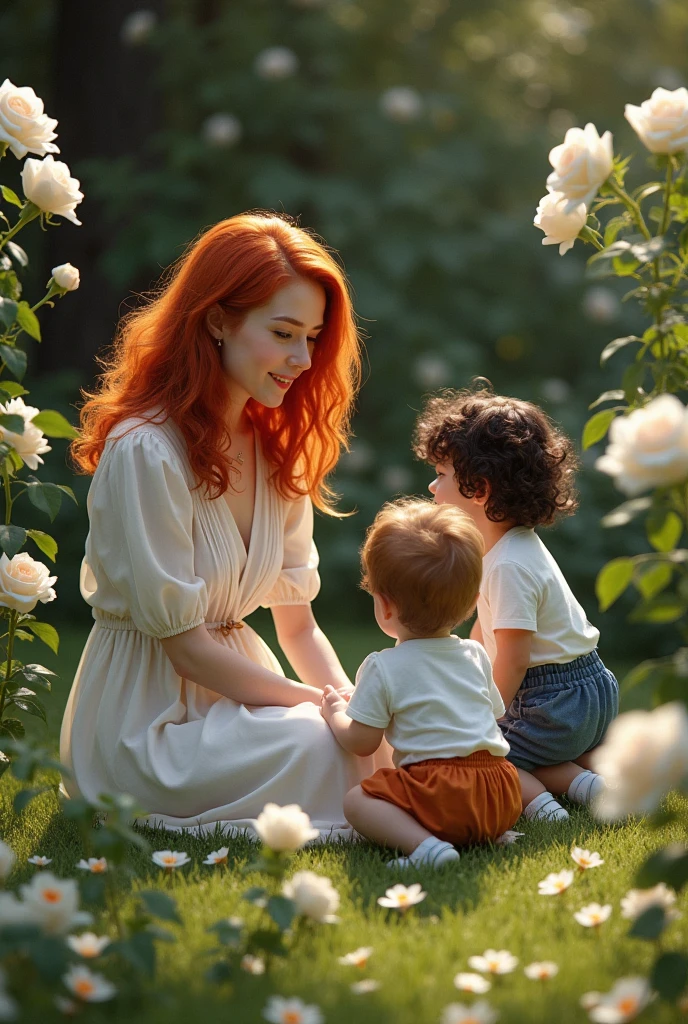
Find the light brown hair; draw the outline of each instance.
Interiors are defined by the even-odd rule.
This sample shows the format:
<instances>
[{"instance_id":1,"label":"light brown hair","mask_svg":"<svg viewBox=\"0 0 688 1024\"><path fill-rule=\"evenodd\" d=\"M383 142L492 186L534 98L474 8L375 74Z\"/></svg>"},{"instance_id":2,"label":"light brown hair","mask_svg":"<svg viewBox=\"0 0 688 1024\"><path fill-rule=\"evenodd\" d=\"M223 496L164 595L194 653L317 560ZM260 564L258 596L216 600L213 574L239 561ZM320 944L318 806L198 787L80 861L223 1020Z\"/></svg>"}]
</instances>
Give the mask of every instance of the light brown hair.
<instances>
[{"instance_id":1,"label":"light brown hair","mask_svg":"<svg viewBox=\"0 0 688 1024\"><path fill-rule=\"evenodd\" d=\"M379 593L396 604L400 620L405 627L419 636L430 635L452 628L470 616L476 603L482 575L483 538L473 520L458 508L449 504L437 505L423 499L403 499L384 505L368 531L361 552L363 575L361 587L370 593Z\"/></svg>"}]
</instances>

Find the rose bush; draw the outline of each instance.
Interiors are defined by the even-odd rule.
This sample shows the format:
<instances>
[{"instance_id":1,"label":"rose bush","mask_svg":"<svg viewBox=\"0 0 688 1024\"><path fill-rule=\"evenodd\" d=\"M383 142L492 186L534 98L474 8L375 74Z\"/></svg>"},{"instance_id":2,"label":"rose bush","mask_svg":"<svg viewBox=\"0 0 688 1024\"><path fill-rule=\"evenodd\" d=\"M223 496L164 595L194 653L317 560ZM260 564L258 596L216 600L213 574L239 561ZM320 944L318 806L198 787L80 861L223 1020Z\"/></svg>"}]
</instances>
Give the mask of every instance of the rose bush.
<instances>
[{"instance_id":1,"label":"rose bush","mask_svg":"<svg viewBox=\"0 0 688 1024\"><path fill-rule=\"evenodd\" d=\"M71 176L68 165L60 161L56 161L49 155L41 161L34 159L27 159L21 173L22 185L25 197L42 212L66 218L76 225L81 225L74 211L76 207L84 198L83 194L79 189L80 182Z\"/></svg>"},{"instance_id":2,"label":"rose bush","mask_svg":"<svg viewBox=\"0 0 688 1024\"><path fill-rule=\"evenodd\" d=\"M567 198L569 210L575 209L580 203L589 205L596 195L600 187L611 173L613 165L613 155L612 134L607 131L600 137L594 124L588 123L583 129L573 127L566 132L564 142L550 151L549 159L554 169L547 179L547 189L551 192L563 193Z\"/></svg>"},{"instance_id":3,"label":"rose bush","mask_svg":"<svg viewBox=\"0 0 688 1024\"><path fill-rule=\"evenodd\" d=\"M22 552L9 559L4 552L0 558L0 607L6 607L25 614L30 613L39 602L46 604L56 599L56 593L52 586L57 581L57 576L50 576L47 566L35 560L27 552Z\"/></svg>"},{"instance_id":4,"label":"rose bush","mask_svg":"<svg viewBox=\"0 0 688 1024\"><path fill-rule=\"evenodd\" d=\"M17 87L7 78L0 87L0 143L7 144L17 159L23 159L29 151L39 156L60 152L58 148L52 141L57 136L53 130L57 124L57 120L49 118L44 112L43 102L30 87Z\"/></svg>"},{"instance_id":5,"label":"rose bush","mask_svg":"<svg viewBox=\"0 0 688 1024\"><path fill-rule=\"evenodd\" d=\"M23 431L19 433L14 432L0 425L0 439L11 446L17 453L21 460L33 470L37 470L39 464L43 464L42 455L52 450L41 430L30 421L41 412L38 408L26 405L21 397L17 397L4 404L0 404L0 414L20 416L24 421Z\"/></svg>"},{"instance_id":6,"label":"rose bush","mask_svg":"<svg viewBox=\"0 0 688 1024\"><path fill-rule=\"evenodd\" d=\"M537 208L534 224L544 232L545 236L542 241L543 245L559 244L559 254L563 255L572 248L576 239L587 220L587 206L582 202L571 208L568 197L564 193L558 192L550 192L542 198Z\"/></svg>"},{"instance_id":7,"label":"rose bush","mask_svg":"<svg viewBox=\"0 0 688 1024\"><path fill-rule=\"evenodd\" d=\"M654 399L645 406L631 412L628 416L615 418L609 429L610 442L605 452L595 463L597 469L613 477L618 488L629 496L635 496L652 488L680 483L688 478L688 410L674 395L664 394Z\"/></svg>"},{"instance_id":8,"label":"rose bush","mask_svg":"<svg viewBox=\"0 0 688 1024\"><path fill-rule=\"evenodd\" d=\"M688 89L682 88L670 91L660 87L655 89L650 98L638 106L627 104L625 108L625 116L643 143L652 153L663 154L672 154L685 150L688 146Z\"/></svg>"}]
</instances>

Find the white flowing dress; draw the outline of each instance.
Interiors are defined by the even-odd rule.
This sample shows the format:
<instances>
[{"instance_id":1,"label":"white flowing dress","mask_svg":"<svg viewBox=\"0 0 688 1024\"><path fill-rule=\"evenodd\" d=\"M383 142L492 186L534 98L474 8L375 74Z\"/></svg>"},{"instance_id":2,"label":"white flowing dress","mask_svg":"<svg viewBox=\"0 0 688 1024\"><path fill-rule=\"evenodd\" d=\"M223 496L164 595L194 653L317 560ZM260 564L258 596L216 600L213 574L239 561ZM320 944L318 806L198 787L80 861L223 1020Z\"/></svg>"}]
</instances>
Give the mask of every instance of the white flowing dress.
<instances>
[{"instance_id":1,"label":"white flowing dress","mask_svg":"<svg viewBox=\"0 0 688 1024\"><path fill-rule=\"evenodd\" d=\"M73 774L63 780L67 795L93 800L101 793L130 793L147 813L150 823L202 833L220 823L228 833L252 827L266 802L301 805L323 837L353 835L341 811L344 793L378 768L392 765L386 743L373 757L359 758L340 748L316 706L308 701L293 707L243 705L177 675L159 640L205 624L216 641L277 673L284 674L272 651L248 624L225 635L216 626L230 620L240 621L261 606L309 604L319 591L318 556L312 537L313 515L310 499L284 500L269 481L269 466L256 440L256 483L254 518L248 552L224 497L209 500L195 483L182 434L170 419L160 425L131 420L116 425L108 439L87 496L90 526L81 573L81 591L95 619L74 680L62 724L60 758Z\"/></svg>"}]
</instances>

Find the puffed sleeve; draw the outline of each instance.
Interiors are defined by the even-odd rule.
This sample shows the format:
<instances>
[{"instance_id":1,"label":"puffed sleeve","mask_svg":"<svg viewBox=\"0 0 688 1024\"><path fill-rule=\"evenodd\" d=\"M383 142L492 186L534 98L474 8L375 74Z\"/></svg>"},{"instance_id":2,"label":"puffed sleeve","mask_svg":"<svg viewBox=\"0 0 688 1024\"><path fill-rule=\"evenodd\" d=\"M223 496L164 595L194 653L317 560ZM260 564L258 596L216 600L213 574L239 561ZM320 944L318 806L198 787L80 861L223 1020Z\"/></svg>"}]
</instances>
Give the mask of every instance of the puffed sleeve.
<instances>
[{"instance_id":1,"label":"puffed sleeve","mask_svg":"<svg viewBox=\"0 0 688 1024\"><path fill-rule=\"evenodd\" d=\"M282 569L277 580L262 602L263 607L309 604L318 594L320 587L320 579L317 569L319 562L319 556L313 540L313 509L311 500L307 495L289 503L285 526Z\"/></svg>"},{"instance_id":2,"label":"puffed sleeve","mask_svg":"<svg viewBox=\"0 0 688 1024\"><path fill-rule=\"evenodd\" d=\"M356 685L346 709L346 714L355 721L372 727L385 729L389 726L393 713L384 674L376 652L372 652L359 667L356 678Z\"/></svg>"},{"instance_id":3,"label":"puffed sleeve","mask_svg":"<svg viewBox=\"0 0 688 1024\"><path fill-rule=\"evenodd\" d=\"M93 562L107 578L109 585L120 597L134 624L141 632L159 639L178 634L205 622L207 608L206 583L194 573L194 553L192 529L193 513L192 497L179 460L165 442L152 432L138 430L107 444L91 494L89 546L93 553Z\"/></svg>"}]
</instances>

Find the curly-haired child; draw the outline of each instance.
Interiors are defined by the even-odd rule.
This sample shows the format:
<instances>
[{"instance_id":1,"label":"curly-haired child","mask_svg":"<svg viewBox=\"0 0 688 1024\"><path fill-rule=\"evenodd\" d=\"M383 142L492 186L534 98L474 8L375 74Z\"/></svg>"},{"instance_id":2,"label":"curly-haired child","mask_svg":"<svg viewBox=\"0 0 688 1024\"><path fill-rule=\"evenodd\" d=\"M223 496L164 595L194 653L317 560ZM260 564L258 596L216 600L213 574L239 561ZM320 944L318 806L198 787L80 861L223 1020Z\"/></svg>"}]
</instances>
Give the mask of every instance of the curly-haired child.
<instances>
[{"instance_id":1,"label":"curly-haired child","mask_svg":"<svg viewBox=\"0 0 688 1024\"><path fill-rule=\"evenodd\" d=\"M343 807L347 818L359 833L376 842L399 849L408 856L391 861L391 866L440 866L460 858L453 846L495 840L515 823L521 811L521 793L517 771L505 758L508 748L495 719L505 708L492 678L489 659L481 644L452 635L451 628L473 614L482 572L483 540L473 521L457 509L408 498L383 507L368 532L362 552L363 587L373 595L376 620L382 631L397 640L396 646L371 654L359 668L349 704L332 686L325 687L321 710L339 743L349 752L365 755L375 752L385 735L393 749L394 768L382 768L346 794Z\"/></svg>"},{"instance_id":2,"label":"curly-haired child","mask_svg":"<svg viewBox=\"0 0 688 1024\"><path fill-rule=\"evenodd\" d=\"M588 621L557 564L535 530L575 511L574 479L577 461L571 442L536 405L483 390L448 392L429 399L417 422L414 445L416 455L436 467L436 479L428 486L436 502L456 505L471 516L485 539L483 575L472 638L482 641L491 659L495 681L508 710L499 724L510 747L509 760L519 769L527 818L564 819L569 815L552 794L564 795L577 804L589 804L602 792L604 781L590 770L590 752L601 742L618 709L618 683L597 654L598 630Z\"/></svg>"}]
</instances>

